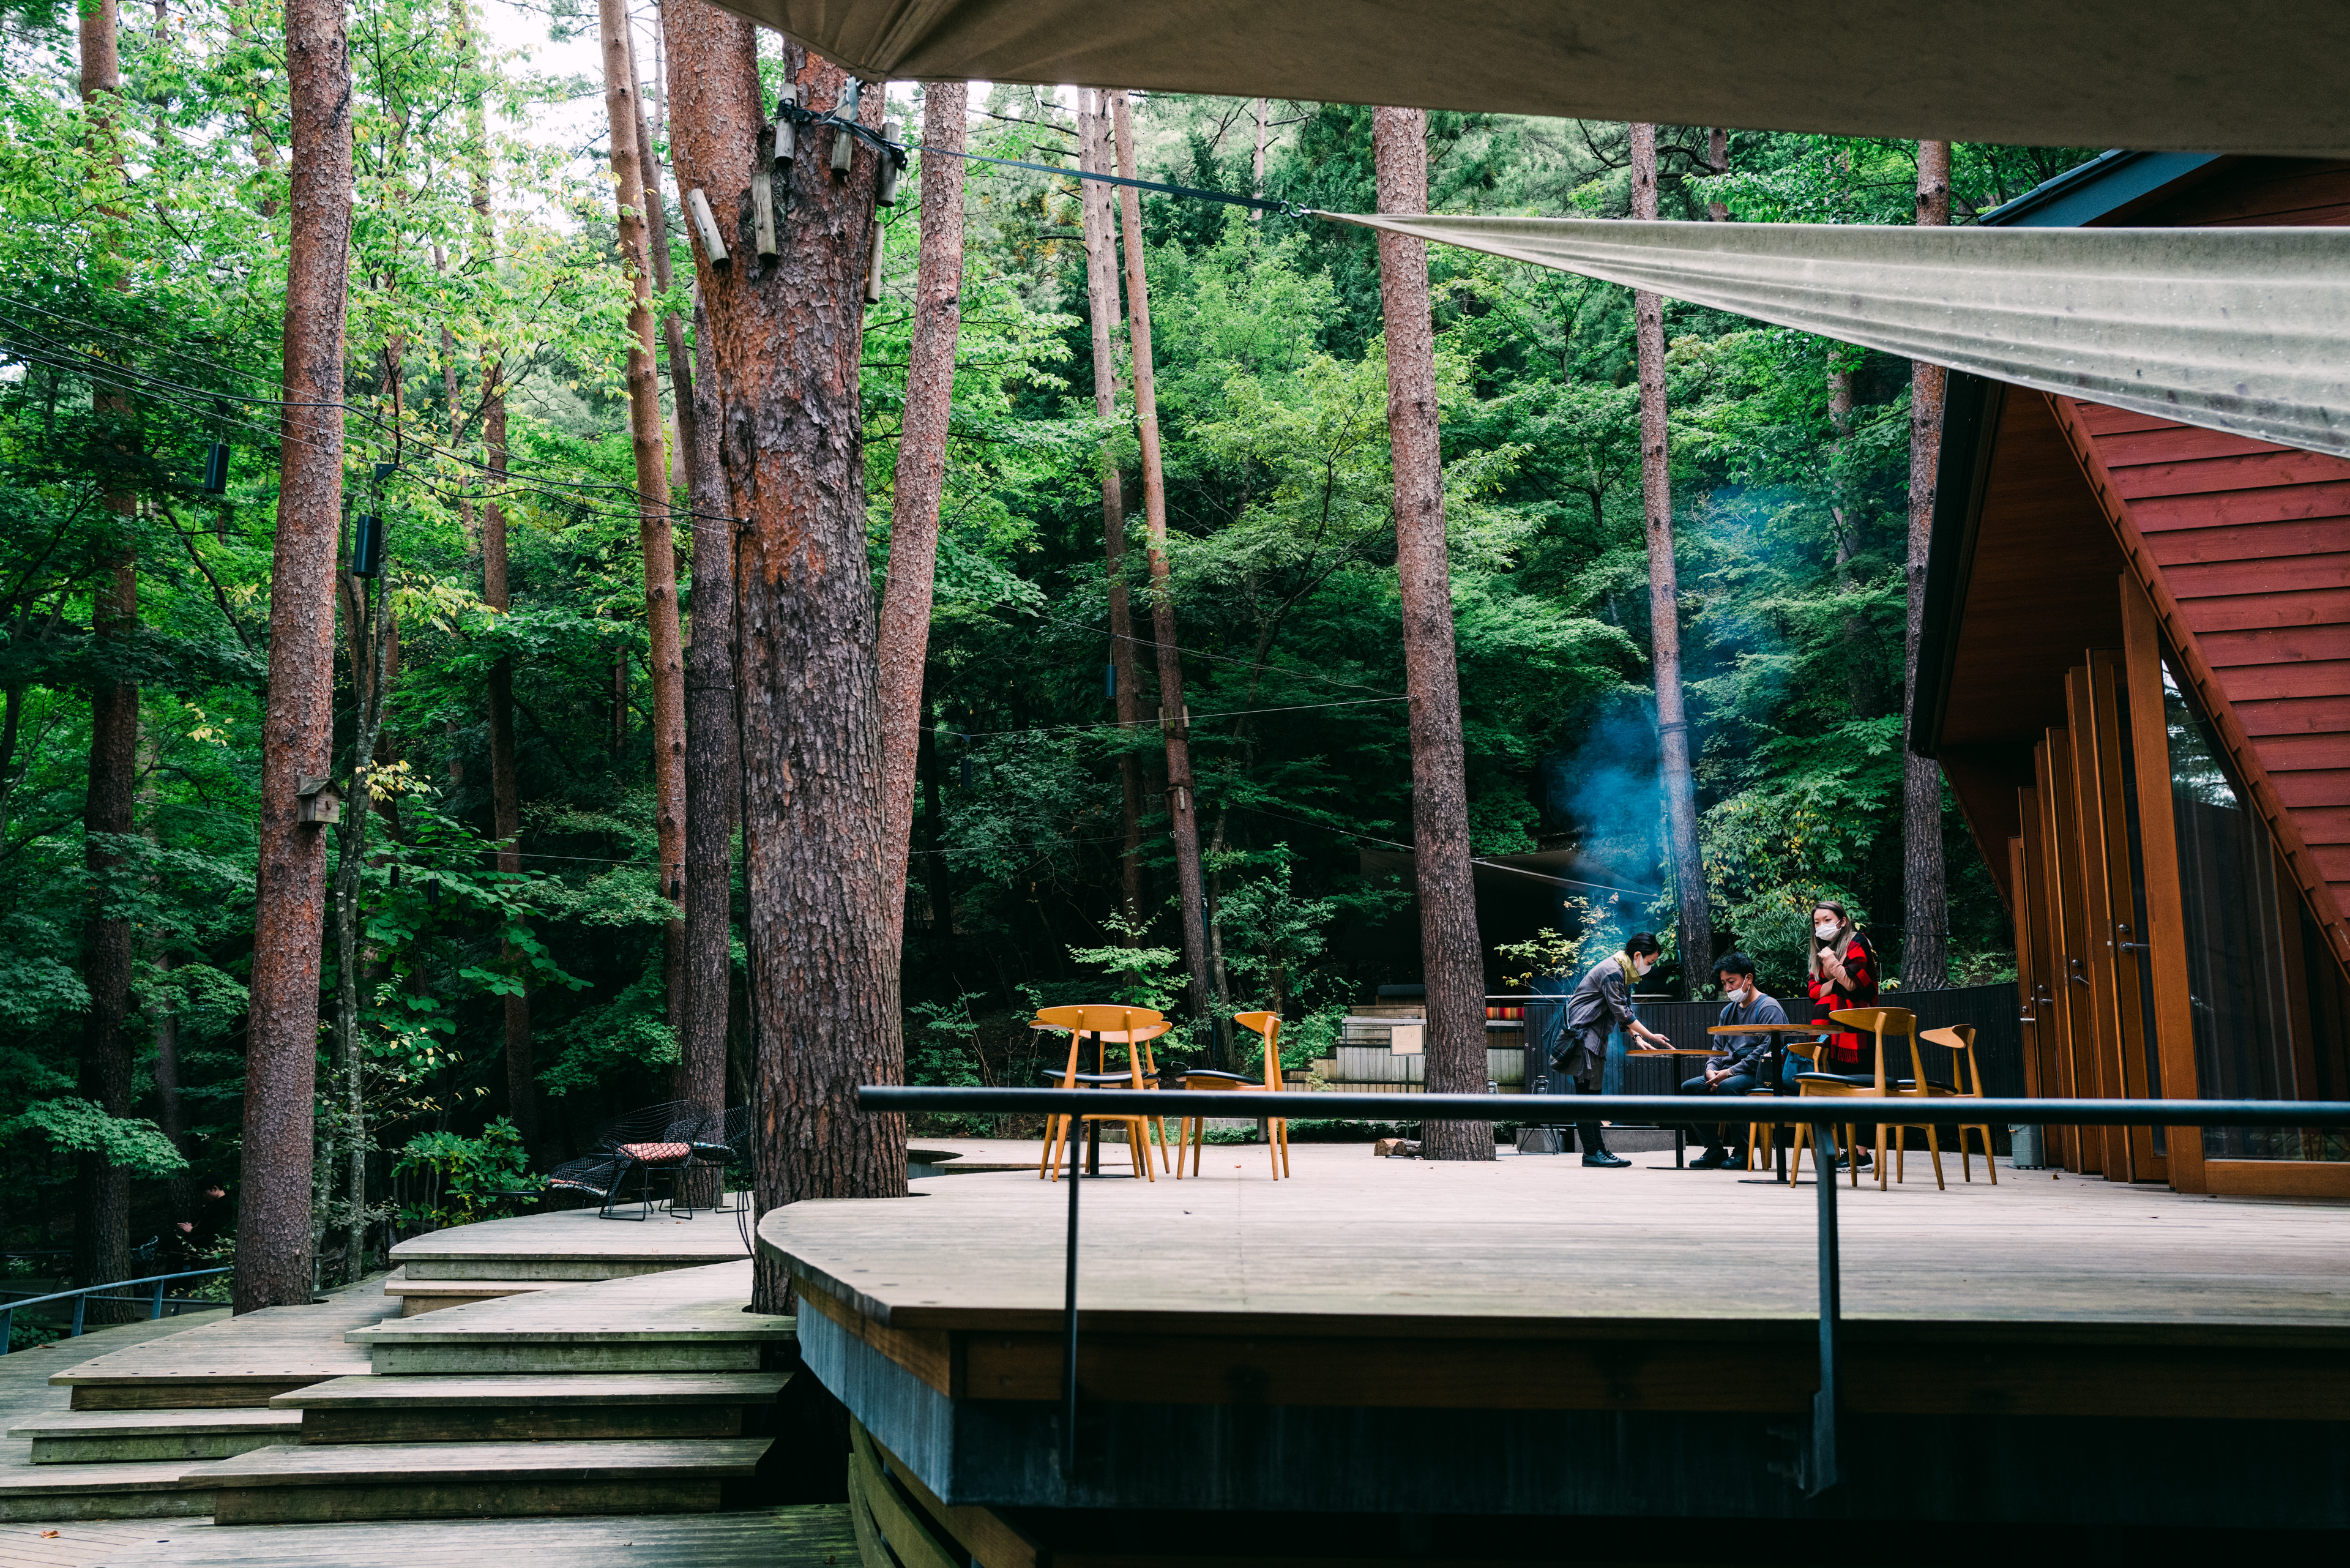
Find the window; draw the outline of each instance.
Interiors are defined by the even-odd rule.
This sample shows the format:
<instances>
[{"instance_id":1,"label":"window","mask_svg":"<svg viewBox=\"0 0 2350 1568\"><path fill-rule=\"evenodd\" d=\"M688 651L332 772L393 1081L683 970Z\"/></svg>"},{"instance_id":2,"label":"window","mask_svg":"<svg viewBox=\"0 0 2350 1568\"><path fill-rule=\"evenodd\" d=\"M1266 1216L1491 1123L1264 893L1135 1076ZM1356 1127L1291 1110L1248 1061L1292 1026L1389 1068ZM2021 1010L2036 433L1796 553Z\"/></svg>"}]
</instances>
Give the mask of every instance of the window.
<instances>
[{"instance_id":1,"label":"window","mask_svg":"<svg viewBox=\"0 0 2350 1568\"><path fill-rule=\"evenodd\" d=\"M2217 737L2165 660L2165 712L2179 864L2195 1056L2201 1097L2225 1099L2312 1099L2343 1080L2345 1018L2338 969L2291 883L2282 881L2270 833L2230 770ZM2350 1159L2345 1129L2205 1128L2202 1136L2207 1158Z\"/></svg>"}]
</instances>

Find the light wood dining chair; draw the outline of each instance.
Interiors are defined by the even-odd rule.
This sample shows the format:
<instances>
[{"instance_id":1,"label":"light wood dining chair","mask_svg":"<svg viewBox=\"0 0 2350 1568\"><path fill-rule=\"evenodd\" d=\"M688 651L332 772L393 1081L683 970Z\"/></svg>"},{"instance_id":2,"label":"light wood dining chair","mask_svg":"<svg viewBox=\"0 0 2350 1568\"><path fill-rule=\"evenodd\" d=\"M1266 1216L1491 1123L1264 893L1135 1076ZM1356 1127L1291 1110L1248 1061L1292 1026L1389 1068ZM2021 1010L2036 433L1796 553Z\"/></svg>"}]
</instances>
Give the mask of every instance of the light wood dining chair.
<instances>
[{"instance_id":1,"label":"light wood dining chair","mask_svg":"<svg viewBox=\"0 0 2350 1568\"><path fill-rule=\"evenodd\" d=\"M1835 1075L1814 1070L1795 1075L1799 1097L1884 1101L1894 1094L1887 1059L1887 1034L1907 1037L1914 1074L1916 1056L1916 1021L1914 1013L1897 1008L1839 1010L1829 1013L1830 1023L1842 1026L1841 1032L1872 1033L1875 1043L1873 1073L1866 1075ZM1856 1127L1876 1121L1879 1128L1875 1157L1880 1190L1886 1186L1886 1125L1874 1116L1856 1117L1839 1125L1852 1186L1858 1187L1858 1161L1854 1156ZM1821 1166L1818 1143L1808 1123L1796 1126L1791 1156L1789 1179L1793 1186L1799 1169L1802 1148L1812 1146L1816 1168ZM1832 1170L1819 1169L1821 1179L1833 1179Z\"/></svg>"},{"instance_id":2,"label":"light wood dining chair","mask_svg":"<svg viewBox=\"0 0 2350 1568\"><path fill-rule=\"evenodd\" d=\"M1969 1024L1924 1031L1918 1039L1936 1044L1952 1052L1953 1077L1947 1085L1926 1078L1922 1071L1918 1075L1929 1097L1985 1098L1980 1065L1975 1051L1975 1029ZM1971 1183L1970 1150L1966 1137L1970 1132L1980 1135L1990 1179L1995 1186L1997 1182L1991 1128L1989 1124L1965 1124L1955 1127L1962 1168L1962 1180ZM1897 1181L1899 1177L1897 1153ZM1906 1139L1906 1127L1901 1135Z\"/></svg>"},{"instance_id":3,"label":"light wood dining chair","mask_svg":"<svg viewBox=\"0 0 2350 1568\"><path fill-rule=\"evenodd\" d=\"M1152 1010L1111 1004L1087 1004L1043 1009L1035 1016L1036 1024L1068 1032L1069 1052L1059 1086L1069 1090L1087 1085L1088 1077L1107 1094L1145 1093L1142 1065L1149 1040L1164 1032L1165 1018ZM1155 1182L1149 1151L1151 1117L1138 1109L1139 1099L1127 1107L1100 1113L1060 1114L1048 1117L1039 1178L1057 1180L1064 1148L1072 1161L1079 1157L1076 1145L1084 1123L1116 1123L1125 1129L1133 1172ZM1123 1044L1127 1052L1125 1084L1113 1087L1099 1081L1108 1076L1106 1063L1109 1045ZM1087 1035L1095 1036L1099 1072L1090 1075L1082 1073L1082 1051ZM1160 1146L1164 1158L1163 1123Z\"/></svg>"},{"instance_id":4,"label":"light wood dining chair","mask_svg":"<svg viewBox=\"0 0 2350 1568\"><path fill-rule=\"evenodd\" d=\"M1278 1041L1282 1021L1278 1013L1267 1012L1251 1012L1235 1014L1235 1022L1260 1036L1263 1052L1263 1083L1250 1087L1278 1094L1285 1085L1280 1057ZM1265 1117L1268 1151L1275 1180L1289 1175L1288 1120L1284 1117Z\"/></svg>"}]
</instances>

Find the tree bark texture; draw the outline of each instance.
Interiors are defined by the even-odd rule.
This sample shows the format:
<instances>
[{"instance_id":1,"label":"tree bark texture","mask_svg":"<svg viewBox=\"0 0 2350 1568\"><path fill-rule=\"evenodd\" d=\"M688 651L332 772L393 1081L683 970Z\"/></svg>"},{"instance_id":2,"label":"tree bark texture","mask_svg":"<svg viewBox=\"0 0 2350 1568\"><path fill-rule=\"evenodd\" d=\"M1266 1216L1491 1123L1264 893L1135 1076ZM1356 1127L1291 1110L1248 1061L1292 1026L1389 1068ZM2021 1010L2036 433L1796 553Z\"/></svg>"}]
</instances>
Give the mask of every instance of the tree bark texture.
<instances>
[{"instance_id":1,"label":"tree bark texture","mask_svg":"<svg viewBox=\"0 0 2350 1568\"><path fill-rule=\"evenodd\" d=\"M854 1099L859 1084L902 1082L904 1064L884 818L875 621L865 549L865 498L858 400L863 289L879 158L858 145L846 179L829 172L831 129L802 130L802 153L784 173L756 156L763 120L750 24L705 5L681 5L668 17L672 127L681 186L704 191L733 242L729 266L718 269L697 244L697 269L712 331L736 510L748 521L737 536L738 694L743 723L750 1007L757 1047L754 1082L757 1205L764 1210L810 1198L904 1196L904 1117L860 1113ZM813 113L837 108L850 84L842 73L786 41L785 64ZM775 182L782 252L763 263L751 229L750 180ZM781 1310L791 1299L787 1276L763 1256L753 1298L761 1310ZM879 88L863 104L868 124L880 117Z\"/></svg>"},{"instance_id":2,"label":"tree bark texture","mask_svg":"<svg viewBox=\"0 0 2350 1568\"><path fill-rule=\"evenodd\" d=\"M924 141L942 152L922 160L920 208L920 245L906 393L895 467L891 535L879 636L879 686L892 949L901 950L918 745L957 344L963 257L962 161L943 154L962 151L965 140L967 84L957 81L927 84L923 127Z\"/></svg>"},{"instance_id":3,"label":"tree bark texture","mask_svg":"<svg viewBox=\"0 0 2350 1568\"><path fill-rule=\"evenodd\" d=\"M115 886L132 834L138 763L139 691L135 684L104 676L90 689L91 732L85 804L85 867L88 878L81 948L82 975L91 1001L85 1019L78 1075L79 1095L112 1116L126 1116L130 1109L131 1051L127 1026L130 1006L131 928ZM95 1151L77 1157L73 1267L77 1283L108 1282L129 1277L129 1174ZM122 99L115 0L99 0L79 17L79 94L90 124L94 153L120 167L120 153L112 150ZM138 628L138 594L132 527L137 504L120 478L109 473L102 503L114 534L103 576L94 587L90 629L101 647L130 639ZM136 447L130 399L100 389L93 396L93 410L118 426L112 453L125 463ZM91 1302L87 1312L99 1323L127 1321L127 1303Z\"/></svg>"},{"instance_id":4,"label":"tree bark texture","mask_svg":"<svg viewBox=\"0 0 2350 1568\"><path fill-rule=\"evenodd\" d=\"M89 995L79 1062L78 1092L110 1116L126 1117L131 1111L132 1053L129 1030L132 954L131 922L120 910L122 889L115 886L130 856L137 770L139 689L127 681L105 680L91 691L92 731L85 804L85 863L89 880L82 943L82 972ZM75 1198L74 1273L78 1284L107 1282L130 1278L129 1173L95 1151L78 1156ZM135 565L127 555L115 561L94 597L92 629L101 645L131 638L139 623ZM129 1321L128 1303L90 1303L93 1322ZM117 514L126 537L130 520Z\"/></svg>"},{"instance_id":5,"label":"tree bark texture","mask_svg":"<svg viewBox=\"0 0 2350 1568\"><path fill-rule=\"evenodd\" d=\"M598 17L613 170L618 185L618 247L634 289L629 321L632 339L626 374L643 564L652 708L652 762L660 891L672 900L680 895L684 873L684 682L674 539L659 386L654 363L651 265L647 237L647 181L641 155L638 92L625 0L598 0ZM666 923L664 975L670 1024L680 1026L684 937L681 914Z\"/></svg>"},{"instance_id":6,"label":"tree bark texture","mask_svg":"<svg viewBox=\"0 0 2350 1568\"><path fill-rule=\"evenodd\" d=\"M347 1188L349 1206L345 1214L345 1283L363 1272L366 1150L364 1085L359 1048L359 1015L366 978L360 942L361 882L373 810L370 780L387 702L392 640L382 577L378 576L370 607L363 580L351 596L358 609L348 632L358 656L373 672L358 708L349 797L340 824L337 875L334 881L337 970L332 1036L334 1073L342 1092L342 1106L328 1119L328 1135L322 1139L320 1197L331 1197L333 1154L338 1142L348 1163ZM314 1218L314 1241L323 1235L327 1210Z\"/></svg>"},{"instance_id":7,"label":"tree bark texture","mask_svg":"<svg viewBox=\"0 0 2350 1568\"><path fill-rule=\"evenodd\" d=\"M1191 769L1180 653L1166 545L1167 524L1163 465L1157 410L1145 252L1138 196L1134 186L1118 187L1125 254L1128 330L1148 537L1147 548L1166 762L1166 798L1175 856L1183 929L1181 943L1195 1026L1194 1044L1205 1049L1216 1068L1230 1070L1224 1030L1207 1028L1211 1000L1206 948L1204 897L1197 815L1198 805ZM1119 171L1128 178L1138 178L1128 94L1121 90L1111 95L1113 132Z\"/></svg>"},{"instance_id":8,"label":"tree bark texture","mask_svg":"<svg viewBox=\"0 0 2350 1568\"><path fill-rule=\"evenodd\" d=\"M1482 1093L1487 1081L1482 967L1467 822L1464 742L1460 703L1443 496L1440 424L1433 359L1433 327L1425 243L1382 232L1378 240L1386 337L1399 583L1409 711L1415 862L1427 1002L1426 1086L1429 1093ZM1372 118L1379 212L1409 213L1427 211L1426 116L1422 109L1379 107ZM1423 1147L1430 1158L1494 1158L1492 1129L1481 1123L1431 1122L1423 1128Z\"/></svg>"},{"instance_id":9,"label":"tree bark texture","mask_svg":"<svg viewBox=\"0 0 2350 1568\"><path fill-rule=\"evenodd\" d=\"M1116 717L1121 732L1122 912L1130 929L1141 925L1142 884L1141 819L1143 790L1141 757L1132 749L1142 715L1137 652L1126 565L1126 513L1115 441L1105 441L1099 462L1110 630L1110 655ZM1113 333L1120 313L1116 229L1111 187L1099 182L1081 182L1082 233L1087 254L1088 302L1097 418L1107 422L1117 419L1118 385ZM1110 173L1115 163L1109 119L1101 91L1084 88L1079 98L1080 165L1087 171Z\"/></svg>"},{"instance_id":10,"label":"tree bark texture","mask_svg":"<svg viewBox=\"0 0 2350 1568\"><path fill-rule=\"evenodd\" d=\"M693 374L682 318L673 311L663 313L660 325L671 377L677 441L677 464L686 480L690 511L724 510L702 506L695 481L699 469L699 430L693 389ZM672 287L673 274L653 114L639 96L637 119L639 151L645 193L644 215L648 230L648 250L654 286L664 295ZM641 82L631 50L629 80Z\"/></svg>"},{"instance_id":11,"label":"tree bark texture","mask_svg":"<svg viewBox=\"0 0 2350 1568\"><path fill-rule=\"evenodd\" d=\"M1700 995L1714 957L1708 896L1699 843L1691 753L1680 670L1679 607L1668 434L1668 409L1661 297L1650 292L1635 292L1635 306L1643 497L1650 584L1651 639L1669 862L1674 877L1678 901L1679 961L1690 996ZM1631 125L1633 218L1654 222L1658 215L1656 126L1643 123Z\"/></svg>"},{"instance_id":12,"label":"tree bark texture","mask_svg":"<svg viewBox=\"0 0 2350 1568\"><path fill-rule=\"evenodd\" d=\"M731 987L732 844L741 800L733 669L735 635L734 504L714 434L721 428L712 336L705 309L697 305L695 326L696 373L691 384L696 428L713 436L693 444L690 477L694 513L691 597L692 635L687 649L687 803L684 995L675 1097L713 1111L724 1107Z\"/></svg>"},{"instance_id":13,"label":"tree bark texture","mask_svg":"<svg viewBox=\"0 0 2350 1568\"><path fill-rule=\"evenodd\" d=\"M342 0L287 0L285 10L292 131L289 168L290 235L285 329L281 478L271 585L269 680L265 712L255 948L251 978L234 1311L307 1303L311 1287L310 1195L325 850L322 829L296 824L298 780L328 774L331 762L335 556L341 505L345 322L353 171L348 39Z\"/></svg>"},{"instance_id":14,"label":"tree bark texture","mask_svg":"<svg viewBox=\"0 0 2350 1568\"><path fill-rule=\"evenodd\" d=\"M1727 172L1729 158L1728 128L1715 127L1709 130L1709 171L1711 178L1718 179ZM1707 216L1709 222L1728 222L1730 216L1727 203L1716 197L1707 202Z\"/></svg>"},{"instance_id":15,"label":"tree bark texture","mask_svg":"<svg viewBox=\"0 0 2350 1568\"><path fill-rule=\"evenodd\" d=\"M491 666L486 681L491 759L493 811L498 869L502 874L519 875L519 784L515 732L512 658L501 658ZM503 1043L509 1116L527 1148L539 1152L541 1131L535 1073L530 1001L526 992L502 997ZM511 607L506 516L501 502L485 500L480 515L484 601L502 612ZM507 417L499 361L485 359L483 411L488 488L494 494L500 487L507 464ZM510 972L519 975L520 954L508 943L501 955Z\"/></svg>"},{"instance_id":16,"label":"tree bark texture","mask_svg":"<svg viewBox=\"0 0 2350 1568\"><path fill-rule=\"evenodd\" d=\"M1950 983L1946 877L1941 833L1941 773L1939 763L1904 749L1904 936L1901 978L1906 990L1944 989ZM1918 361L1912 369L1912 421L1906 578L1908 592L1904 698L1917 690L1918 652L1948 370ZM1916 223L1946 227L1950 223L1950 143L1922 140L1918 145Z\"/></svg>"}]
</instances>

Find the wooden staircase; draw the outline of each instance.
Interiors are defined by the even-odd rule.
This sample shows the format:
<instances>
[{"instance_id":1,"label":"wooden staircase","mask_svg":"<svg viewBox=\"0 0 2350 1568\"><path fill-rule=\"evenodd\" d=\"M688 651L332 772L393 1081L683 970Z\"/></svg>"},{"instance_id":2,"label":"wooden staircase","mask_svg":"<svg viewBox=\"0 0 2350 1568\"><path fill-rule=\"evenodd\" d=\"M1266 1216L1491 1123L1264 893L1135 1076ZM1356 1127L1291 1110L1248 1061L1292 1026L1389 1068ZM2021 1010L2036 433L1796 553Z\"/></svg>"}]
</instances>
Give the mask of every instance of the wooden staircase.
<instances>
[{"instance_id":1,"label":"wooden staircase","mask_svg":"<svg viewBox=\"0 0 2350 1568\"><path fill-rule=\"evenodd\" d=\"M72 1408L21 1422L10 1435L32 1442L34 1463L0 1479L0 1519L76 1520L213 1514L219 1523L706 1512L754 1503L775 1429L776 1402L797 1364L792 1319L748 1313L752 1264L741 1261L545 1284L411 1317L389 1316L383 1295L347 1293L324 1305L253 1314L71 1367L48 1380L72 1388Z\"/></svg>"}]
</instances>

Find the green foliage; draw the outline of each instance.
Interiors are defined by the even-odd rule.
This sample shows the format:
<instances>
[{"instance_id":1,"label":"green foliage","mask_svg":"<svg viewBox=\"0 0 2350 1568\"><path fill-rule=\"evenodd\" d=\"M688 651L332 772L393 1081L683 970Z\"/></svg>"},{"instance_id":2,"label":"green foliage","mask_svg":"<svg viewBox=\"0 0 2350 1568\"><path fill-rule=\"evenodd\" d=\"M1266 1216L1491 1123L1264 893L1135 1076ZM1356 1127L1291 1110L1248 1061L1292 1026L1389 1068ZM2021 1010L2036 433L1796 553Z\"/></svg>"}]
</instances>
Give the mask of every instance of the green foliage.
<instances>
[{"instance_id":1,"label":"green foliage","mask_svg":"<svg viewBox=\"0 0 2350 1568\"><path fill-rule=\"evenodd\" d=\"M444 1229L490 1217L501 1201L494 1194L538 1189L544 1181L528 1174L528 1156L512 1121L501 1116L490 1122L476 1138L442 1131L416 1135L400 1151L393 1165L396 1174L421 1179L419 1184L430 1196L424 1202L403 1205L399 1212L402 1227L411 1231Z\"/></svg>"},{"instance_id":2,"label":"green foliage","mask_svg":"<svg viewBox=\"0 0 2350 1568\"><path fill-rule=\"evenodd\" d=\"M1107 1002L1167 1012L1172 1011L1185 983L1181 948L1141 945L1149 925L1129 923L1122 914L1113 913L1105 922L1106 930L1120 940L1116 944L1095 947L1072 946L1068 950L1071 961L1102 969L1115 979Z\"/></svg>"},{"instance_id":3,"label":"green foliage","mask_svg":"<svg viewBox=\"0 0 2350 1568\"><path fill-rule=\"evenodd\" d=\"M111 1117L91 1101L76 1097L60 1097L35 1103L14 1116L0 1119L0 1147L29 1135L38 1135L57 1151L76 1154L93 1153L140 1178L157 1179L185 1170L186 1161L150 1119Z\"/></svg>"}]
</instances>

